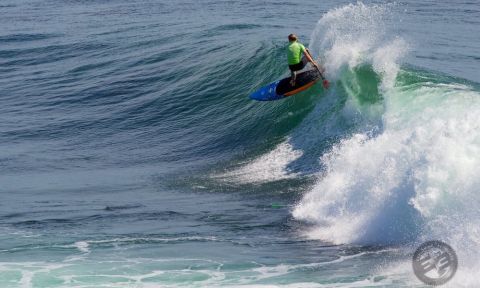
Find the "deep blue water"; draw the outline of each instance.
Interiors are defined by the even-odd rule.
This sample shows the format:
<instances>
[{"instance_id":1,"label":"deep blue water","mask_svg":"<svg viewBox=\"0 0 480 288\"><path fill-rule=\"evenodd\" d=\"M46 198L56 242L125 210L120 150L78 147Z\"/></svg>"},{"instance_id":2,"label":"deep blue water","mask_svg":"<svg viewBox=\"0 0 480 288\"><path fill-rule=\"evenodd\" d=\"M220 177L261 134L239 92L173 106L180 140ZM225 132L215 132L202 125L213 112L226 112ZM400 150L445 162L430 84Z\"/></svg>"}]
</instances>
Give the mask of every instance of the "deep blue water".
<instances>
[{"instance_id":1,"label":"deep blue water","mask_svg":"<svg viewBox=\"0 0 480 288\"><path fill-rule=\"evenodd\" d=\"M368 1L362 2L334 1L111 1L5 0L0 3L0 275L0 287L216 287L220 286L311 287L424 287L411 271L410 257L417 245L428 239L446 240L457 252L461 264L456 277L445 287L477 287L479 275L480 219L478 190L480 170L480 74L479 3L475 1ZM327 92L319 85L286 100L264 103L249 100L248 95L260 87L289 74L285 54L286 36L294 31L325 67L333 86Z\"/></svg>"}]
</instances>

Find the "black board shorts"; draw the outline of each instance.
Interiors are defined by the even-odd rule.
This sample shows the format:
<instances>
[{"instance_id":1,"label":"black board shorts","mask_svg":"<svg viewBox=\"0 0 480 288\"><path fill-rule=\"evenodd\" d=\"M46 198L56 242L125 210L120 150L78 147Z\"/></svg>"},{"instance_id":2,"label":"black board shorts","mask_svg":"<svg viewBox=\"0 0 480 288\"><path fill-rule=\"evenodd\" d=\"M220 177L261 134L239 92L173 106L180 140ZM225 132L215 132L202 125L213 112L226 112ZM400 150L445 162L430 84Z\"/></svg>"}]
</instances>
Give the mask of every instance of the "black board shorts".
<instances>
[{"instance_id":1,"label":"black board shorts","mask_svg":"<svg viewBox=\"0 0 480 288\"><path fill-rule=\"evenodd\" d=\"M298 64L290 65L289 66L290 70L293 71L299 71L301 70L307 65L308 61L305 56L306 55L303 55L301 60Z\"/></svg>"}]
</instances>

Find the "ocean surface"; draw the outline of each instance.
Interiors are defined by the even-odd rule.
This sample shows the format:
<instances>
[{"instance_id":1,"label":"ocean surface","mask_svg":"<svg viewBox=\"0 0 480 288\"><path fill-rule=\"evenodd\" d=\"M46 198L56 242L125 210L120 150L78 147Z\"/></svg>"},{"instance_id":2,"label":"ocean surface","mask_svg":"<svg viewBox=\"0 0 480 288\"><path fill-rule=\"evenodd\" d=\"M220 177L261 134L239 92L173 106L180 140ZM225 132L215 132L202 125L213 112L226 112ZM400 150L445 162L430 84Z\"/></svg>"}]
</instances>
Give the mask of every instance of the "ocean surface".
<instances>
[{"instance_id":1,"label":"ocean surface","mask_svg":"<svg viewBox=\"0 0 480 288\"><path fill-rule=\"evenodd\" d=\"M425 240L443 240L452 246L460 259L456 276L445 287L480 287L480 3L475 0L401 0L394 2L305 1L151 0L1 0L0 11L0 287L364 287L427 287L414 277L410 260L415 249ZM262 86L288 75L285 47L289 33L295 33L325 67L332 88L325 90L319 85L287 99L273 102L253 102L247 96Z\"/></svg>"}]
</instances>

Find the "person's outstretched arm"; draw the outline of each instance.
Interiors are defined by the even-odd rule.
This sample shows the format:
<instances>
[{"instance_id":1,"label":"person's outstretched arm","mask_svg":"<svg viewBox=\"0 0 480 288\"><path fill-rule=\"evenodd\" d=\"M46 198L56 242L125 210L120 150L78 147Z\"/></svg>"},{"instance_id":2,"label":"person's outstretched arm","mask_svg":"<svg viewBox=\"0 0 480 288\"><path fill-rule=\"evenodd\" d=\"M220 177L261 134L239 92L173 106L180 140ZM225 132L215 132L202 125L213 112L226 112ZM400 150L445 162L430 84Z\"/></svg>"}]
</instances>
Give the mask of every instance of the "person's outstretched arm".
<instances>
[{"instance_id":1,"label":"person's outstretched arm","mask_svg":"<svg viewBox=\"0 0 480 288\"><path fill-rule=\"evenodd\" d=\"M316 63L311 55L310 51L306 48L305 51L305 55L308 61L312 63L312 65L313 65L318 68L318 64Z\"/></svg>"}]
</instances>

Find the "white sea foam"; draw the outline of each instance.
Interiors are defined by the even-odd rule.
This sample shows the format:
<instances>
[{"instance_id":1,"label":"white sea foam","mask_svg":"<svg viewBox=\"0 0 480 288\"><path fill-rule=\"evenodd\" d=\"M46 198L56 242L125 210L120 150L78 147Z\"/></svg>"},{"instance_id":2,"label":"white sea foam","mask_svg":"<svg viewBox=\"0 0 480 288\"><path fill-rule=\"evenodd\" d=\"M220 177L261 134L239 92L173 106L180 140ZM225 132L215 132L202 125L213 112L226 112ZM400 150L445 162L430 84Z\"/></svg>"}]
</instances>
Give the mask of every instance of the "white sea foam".
<instances>
[{"instance_id":1,"label":"white sea foam","mask_svg":"<svg viewBox=\"0 0 480 288\"><path fill-rule=\"evenodd\" d=\"M77 241L79 242L75 242L74 245L79 251L85 253L89 253L90 251L89 247L89 243L86 241Z\"/></svg>"},{"instance_id":2,"label":"white sea foam","mask_svg":"<svg viewBox=\"0 0 480 288\"><path fill-rule=\"evenodd\" d=\"M417 244L426 240L437 239L446 241L457 251L461 264L457 275L447 287L476 287L480 273L480 195L477 190L480 185L480 103L480 94L465 84L425 82L402 86L395 82L399 68L398 63L408 47L401 38L396 37L390 40L382 18L388 14L388 9L381 5L368 6L360 3L345 6L328 13L319 22L319 26L313 34L312 49L325 52L327 69L334 75L347 65L349 70L368 62L382 78L379 88L383 95L383 113L379 119L381 130L373 136L362 132L349 136L340 142L320 159L327 169L318 179L317 183L294 208L293 217L312 223L312 228L304 232L307 237L340 243L378 244L401 243ZM400 263L395 267L385 267L386 274L395 271L415 282L409 263ZM359 25L350 28L353 21Z\"/></svg>"},{"instance_id":3,"label":"white sea foam","mask_svg":"<svg viewBox=\"0 0 480 288\"><path fill-rule=\"evenodd\" d=\"M258 183L267 182L285 179L294 178L298 174L288 171L288 164L294 161L303 155L303 151L294 149L287 138L287 140L280 144L273 150L251 161L246 162L236 169L219 175L214 176L214 177L238 183Z\"/></svg>"}]
</instances>

